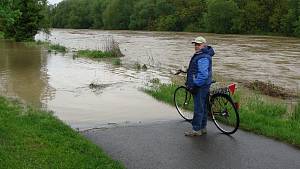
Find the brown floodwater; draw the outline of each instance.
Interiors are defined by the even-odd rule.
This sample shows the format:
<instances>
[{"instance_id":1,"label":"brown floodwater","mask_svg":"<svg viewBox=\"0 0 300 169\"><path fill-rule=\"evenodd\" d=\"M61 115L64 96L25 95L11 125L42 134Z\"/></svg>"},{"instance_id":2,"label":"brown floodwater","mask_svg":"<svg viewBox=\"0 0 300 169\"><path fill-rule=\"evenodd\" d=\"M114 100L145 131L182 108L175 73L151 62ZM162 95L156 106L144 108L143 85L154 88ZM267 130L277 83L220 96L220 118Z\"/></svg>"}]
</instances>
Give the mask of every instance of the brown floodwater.
<instances>
[{"instance_id":1,"label":"brown floodwater","mask_svg":"<svg viewBox=\"0 0 300 169\"><path fill-rule=\"evenodd\" d=\"M190 41L199 34L195 33L159 32L125 31L79 30L65 29L53 29L50 36L41 33L36 36L36 40L48 40L52 43L57 43L67 47L72 51L83 49L105 49L105 40L110 35L118 42L122 52L126 56L121 58L123 65L118 67L111 64L106 61L99 61L82 58L74 58L72 52L64 54L49 53L44 49L10 41L0 41L0 94L3 95L16 97L32 105L53 110L58 117L75 128L83 129L102 126L120 124L142 123L180 118L173 107L164 104L153 99L139 90L146 85L148 81L154 78L158 78L163 82L169 82L172 76L171 71L186 66L193 52L193 46ZM216 53L213 60L214 64L214 72L228 79L270 81L280 86L298 91L300 84L300 39L283 37L261 36L202 34L215 49ZM148 65L148 70L144 71L134 69L135 63ZM96 89L88 87L90 83L101 84L100 88Z\"/></svg>"},{"instance_id":2,"label":"brown floodwater","mask_svg":"<svg viewBox=\"0 0 300 169\"><path fill-rule=\"evenodd\" d=\"M300 87L300 39L296 38L288 37L260 36L236 35L200 34L206 37L208 41L215 49L216 54L214 58L214 72L224 77L233 79L269 81L283 87L296 90ZM152 66L152 69L160 71L159 75L169 77L170 75L170 70L178 69L183 65L187 65L190 58L194 51L194 46L190 43L193 38L200 35L196 33L162 32L123 31L77 30L65 30L53 29L52 36L48 37L41 34L36 38L41 39L48 39L52 42L61 44L74 50L83 49L102 49L104 39L111 35L120 45L120 47L125 56L121 61L128 66L136 62Z\"/></svg>"}]
</instances>

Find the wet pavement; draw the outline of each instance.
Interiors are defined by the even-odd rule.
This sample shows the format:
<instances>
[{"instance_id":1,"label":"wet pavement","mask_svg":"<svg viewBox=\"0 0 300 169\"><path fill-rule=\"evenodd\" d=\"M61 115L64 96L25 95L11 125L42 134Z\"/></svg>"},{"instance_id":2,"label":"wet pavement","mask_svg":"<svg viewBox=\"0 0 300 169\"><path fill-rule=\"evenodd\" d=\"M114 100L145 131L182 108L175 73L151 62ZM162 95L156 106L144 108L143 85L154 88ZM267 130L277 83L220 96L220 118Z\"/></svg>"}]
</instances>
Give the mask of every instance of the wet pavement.
<instances>
[{"instance_id":1,"label":"wet pavement","mask_svg":"<svg viewBox=\"0 0 300 169\"><path fill-rule=\"evenodd\" d=\"M190 128L190 124L182 121L175 120L143 125L138 125L132 126L124 125L106 128L84 131L82 134L100 147L111 156L115 159L120 161L129 169L172 169L176 168L181 169L256 169L296 169L300 168L300 150L293 147L268 138L239 130L233 136L228 136L220 133L216 128L212 122L208 122L208 134L200 137L187 137L182 133Z\"/></svg>"}]
</instances>

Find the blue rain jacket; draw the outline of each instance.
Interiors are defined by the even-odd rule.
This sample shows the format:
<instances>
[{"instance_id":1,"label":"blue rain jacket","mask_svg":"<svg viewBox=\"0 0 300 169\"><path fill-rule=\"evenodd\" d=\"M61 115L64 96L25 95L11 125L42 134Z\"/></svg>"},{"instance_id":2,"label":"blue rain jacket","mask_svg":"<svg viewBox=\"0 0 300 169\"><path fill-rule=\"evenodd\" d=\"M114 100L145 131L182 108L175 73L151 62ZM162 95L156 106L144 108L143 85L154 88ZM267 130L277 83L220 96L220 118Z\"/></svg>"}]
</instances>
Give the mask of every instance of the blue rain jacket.
<instances>
[{"instance_id":1,"label":"blue rain jacket","mask_svg":"<svg viewBox=\"0 0 300 169\"><path fill-rule=\"evenodd\" d=\"M187 71L187 78L186 85L188 88L203 87L210 87L212 80L212 56L215 54L213 48L209 46L207 46L194 54L190 61L188 70Z\"/></svg>"}]
</instances>

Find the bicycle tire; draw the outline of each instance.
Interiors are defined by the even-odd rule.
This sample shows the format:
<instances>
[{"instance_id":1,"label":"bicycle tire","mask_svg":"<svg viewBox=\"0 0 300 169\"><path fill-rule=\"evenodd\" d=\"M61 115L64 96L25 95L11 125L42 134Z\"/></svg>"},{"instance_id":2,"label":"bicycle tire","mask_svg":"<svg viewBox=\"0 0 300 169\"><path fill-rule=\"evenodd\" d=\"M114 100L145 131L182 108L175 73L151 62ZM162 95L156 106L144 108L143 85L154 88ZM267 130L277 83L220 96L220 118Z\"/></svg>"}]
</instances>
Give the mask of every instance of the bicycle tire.
<instances>
[{"instance_id":1,"label":"bicycle tire","mask_svg":"<svg viewBox=\"0 0 300 169\"><path fill-rule=\"evenodd\" d=\"M181 117L187 121L191 122L193 118L193 105L194 107L193 97L192 95L185 86L180 86L175 90L173 100L176 108Z\"/></svg>"},{"instance_id":2,"label":"bicycle tire","mask_svg":"<svg viewBox=\"0 0 300 169\"><path fill-rule=\"evenodd\" d=\"M225 134L232 134L236 132L239 126L240 120L238 111L232 99L229 95L221 93L216 93L211 96L210 102L210 106L209 108L211 113L212 119L214 123L219 130Z\"/></svg>"}]
</instances>

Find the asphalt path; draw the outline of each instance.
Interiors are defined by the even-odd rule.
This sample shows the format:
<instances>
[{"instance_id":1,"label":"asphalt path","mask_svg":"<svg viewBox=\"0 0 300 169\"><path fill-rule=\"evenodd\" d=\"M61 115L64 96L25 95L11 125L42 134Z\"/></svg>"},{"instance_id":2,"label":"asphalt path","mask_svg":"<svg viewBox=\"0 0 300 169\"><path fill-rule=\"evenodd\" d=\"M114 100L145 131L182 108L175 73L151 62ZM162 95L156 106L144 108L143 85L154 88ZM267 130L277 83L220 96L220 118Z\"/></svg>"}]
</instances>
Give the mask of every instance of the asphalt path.
<instances>
[{"instance_id":1,"label":"asphalt path","mask_svg":"<svg viewBox=\"0 0 300 169\"><path fill-rule=\"evenodd\" d=\"M183 132L191 128L189 122L177 121L168 121L166 122L159 122L148 124L140 124L129 126L117 126L109 128L95 129L81 132L81 133L93 142L98 145L114 159L121 161L128 169L220 169L300 169L300 150L289 145L261 136L239 130L233 136L228 136L220 133L216 128L212 122L208 122L208 134L203 136L195 137L185 137Z\"/></svg>"}]
</instances>

